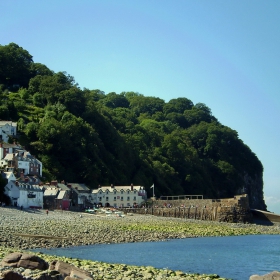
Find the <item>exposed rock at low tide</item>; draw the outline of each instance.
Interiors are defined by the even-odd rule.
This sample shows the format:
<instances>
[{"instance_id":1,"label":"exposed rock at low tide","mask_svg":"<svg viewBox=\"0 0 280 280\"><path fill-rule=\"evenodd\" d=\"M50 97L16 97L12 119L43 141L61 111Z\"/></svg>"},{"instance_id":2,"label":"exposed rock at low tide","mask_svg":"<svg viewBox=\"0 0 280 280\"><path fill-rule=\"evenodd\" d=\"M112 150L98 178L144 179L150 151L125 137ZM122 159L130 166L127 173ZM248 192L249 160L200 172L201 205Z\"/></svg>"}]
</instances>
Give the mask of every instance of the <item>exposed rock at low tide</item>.
<instances>
[{"instance_id":1,"label":"exposed rock at low tide","mask_svg":"<svg viewBox=\"0 0 280 280\"><path fill-rule=\"evenodd\" d=\"M0 262L7 254L17 251L38 248L62 247L97 244L104 243L116 243L150 241L158 241L178 238L182 238L202 236L214 236L248 234L280 234L280 229L278 225L269 226L245 224L233 224L179 219L162 217L156 217L149 215L137 215L121 217L111 216L105 216L90 214L83 214L80 218L80 213L61 211L50 211L48 215L43 211L37 210L35 212L24 210L23 211L13 208L2 207L0 210ZM88 272L96 279L213 279L223 279L216 275L210 275L186 274L180 271L167 270L143 267L129 266L117 264L109 264L98 262L82 260L76 260L64 258L56 258L37 253L37 254L49 264L55 261L63 261ZM19 273L25 277L24 279L34 279L27 276L33 271L29 268L12 268L7 269L6 266L1 266L0 272L15 277L15 273ZM70 274L66 277L72 277Z\"/></svg>"}]
</instances>

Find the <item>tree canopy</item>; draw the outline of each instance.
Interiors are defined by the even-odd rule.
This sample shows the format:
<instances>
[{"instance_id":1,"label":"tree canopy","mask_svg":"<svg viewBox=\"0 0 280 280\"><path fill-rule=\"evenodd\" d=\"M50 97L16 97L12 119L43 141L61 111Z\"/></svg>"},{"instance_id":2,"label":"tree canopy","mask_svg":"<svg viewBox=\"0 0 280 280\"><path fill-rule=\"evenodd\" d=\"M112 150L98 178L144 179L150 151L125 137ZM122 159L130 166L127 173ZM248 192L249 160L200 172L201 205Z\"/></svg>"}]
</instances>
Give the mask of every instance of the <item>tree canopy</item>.
<instances>
[{"instance_id":1,"label":"tree canopy","mask_svg":"<svg viewBox=\"0 0 280 280\"><path fill-rule=\"evenodd\" d=\"M83 182L92 187L108 184L139 184L149 187L154 183L157 187L157 195L201 194L208 198L227 197L242 193L245 182L244 173L252 177L262 176L263 168L256 155L239 138L237 132L219 122L211 113L211 109L202 103L195 104L188 98L174 98L167 102L157 97L147 97L136 92L109 93L105 94L102 90L80 89L74 78L65 72L54 73L45 65L33 62L32 57L28 52L12 42L6 46L0 46L0 118L17 121L20 134L19 142L23 145L43 162L43 180L53 179ZM18 88L14 89L14 84L18 84Z\"/></svg>"}]
</instances>

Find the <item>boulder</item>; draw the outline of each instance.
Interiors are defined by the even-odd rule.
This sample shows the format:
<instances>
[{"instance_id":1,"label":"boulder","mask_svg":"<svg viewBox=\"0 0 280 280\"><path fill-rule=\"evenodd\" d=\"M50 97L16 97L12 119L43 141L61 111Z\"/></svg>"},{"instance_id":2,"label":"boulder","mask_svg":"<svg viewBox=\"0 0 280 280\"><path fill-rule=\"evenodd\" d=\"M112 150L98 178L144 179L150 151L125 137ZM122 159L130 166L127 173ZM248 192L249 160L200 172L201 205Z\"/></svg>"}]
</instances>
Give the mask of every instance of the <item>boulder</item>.
<instances>
[{"instance_id":1,"label":"boulder","mask_svg":"<svg viewBox=\"0 0 280 280\"><path fill-rule=\"evenodd\" d=\"M24 280L25 278L20 274L18 274L18 273L11 270L8 270L1 273L1 279L6 280Z\"/></svg>"},{"instance_id":2,"label":"boulder","mask_svg":"<svg viewBox=\"0 0 280 280\"><path fill-rule=\"evenodd\" d=\"M93 278L90 273L86 271L76 267L75 266L68 263L66 263L62 261L53 261L50 265L49 269L57 271L64 277L70 276L71 277L77 279L92 280Z\"/></svg>"},{"instance_id":3,"label":"boulder","mask_svg":"<svg viewBox=\"0 0 280 280\"><path fill-rule=\"evenodd\" d=\"M75 266L65 262L61 261L54 261L49 265L46 261L35 255L31 254L22 253L16 252L17 253L12 253L4 257L1 263L2 267L10 267L7 269L1 271L0 276L0 280L22 280L26 279L43 280L63 280L65 279L70 280L75 279L92 280L93 278L90 273ZM16 268L20 267L25 268L25 271L22 272L22 275L11 269ZM35 270L36 269L42 271L36 274L36 276L31 274L31 270Z\"/></svg>"},{"instance_id":4,"label":"boulder","mask_svg":"<svg viewBox=\"0 0 280 280\"><path fill-rule=\"evenodd\" d=\"M17 264L20 259L22 255L22 253L21 253L16 252L12 253L4 257L1 263L2 266L17 267Z\"/></svg>"},{"instance_id":5,"label":"boulder","mask_svg":"<svg viewBox=\"0 0 280 280\"><path fill-rule=\"evenodd\" d=\"M16 252L8 255L4 257L1 264L2 266L17 267L21 267L33 270L37 269L41 270L45 270L48 269L48 263L44 261L44 260L37 256L32 254L20 253Z\"/></svg>"},{"instance_id":6,"label":"boulder","mask_svg":"<svg viewBox=\"0 0 280 280\"><path fill-rule=\"evenodd\" d=\"M268 274L266 274L262 276L258 275L254 275L250 276L249 280L279 280L280 278L280 272L276 271L274 271Z\"/></svg>"},{"instance_id":7,"label":"boulder","mask_svg":"<svg viewBox=\"0 0 280 280\"><path fill-rule=\"evenodd\" d=\"M49 266L47 262L41 258L35 255L23 253L18 263L18 267L22 267L31 269L32 270L38 269L39 270L44 270L48 269Z\"/></svg>"}]
</instances>

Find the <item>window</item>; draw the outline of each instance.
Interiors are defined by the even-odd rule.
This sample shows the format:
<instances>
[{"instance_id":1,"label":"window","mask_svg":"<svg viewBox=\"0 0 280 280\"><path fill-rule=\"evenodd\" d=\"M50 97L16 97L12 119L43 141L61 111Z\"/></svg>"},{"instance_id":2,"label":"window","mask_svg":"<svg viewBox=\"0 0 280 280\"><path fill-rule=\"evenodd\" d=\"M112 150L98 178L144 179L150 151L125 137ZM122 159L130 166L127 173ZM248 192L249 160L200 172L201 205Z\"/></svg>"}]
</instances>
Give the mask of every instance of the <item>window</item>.
<instances>
[{"instance_id":1,"label":"window","mask_svg":"<svg viewBox=\"0 0 280 280\"><path fill-rule=\"evenodd\" d=\"M114 197L114 201L116 201L116 197Z\"/></svg>"},{"instance_id":2,"label":"window","mask_svg":"<svg viewBox=\"0 0 280 280\"><path fill-rule=\"evenodd\" d=\"M123 194L123 191L121 191L121 194Z\"/></svg>"},{"instance_id":3,"label":"window","mask_svg":"<svg viewBox=\"0 0 280 280\"><path fill-rule=\"evenodd\" d=\"M131 192L127 191L127 195L128 194Z\"/></svg>"},{"instance_id":4,"label":"window","mask_svg":"<svg viewBox=\"0 0 280 280\"><path fill-rule=\"evenodd\" d=\"M130 205L130 203L127 203L128 208Z\"/></svg>"},{"instance_id":5,"label":"window","mask_svg":"<svg viewBox=\"0 0 280 280\"><path fill-rule=\"evenodd\" d=\"M99 201L102 201L102 197L99 197Z\"/></svg>"},{"instance_id":6,"label":"window","mask_svg":"<svg viewBox=\"0 0 280 280\"><path fill-rule=\"evenodd\" d=\"M131 200L130 199L129 195L127 198L127 201Z\"/></svg>"},{"instance_id":7,"label":"window","mask_svg":"<svg viewBox=\"0 0 280 280\"><path fill-rule=\"evenodd\" d=\"M134 196L133 200L136 201L136 196Z\"/></svg>"},{"instance_id":8,"label":"window","mask_svg":"<svg viewBox=\"0 0 280 280\"><path fill-rule=\"evenodd\" d=\"M134 194L138 193L136 192L138 191L134 190Z\"/></svg>"},{"instance_id":9,"label":"window","mask_svg":"<svg viewBox=\"0 0 280 280\"><path fill-rule=\"evenodd\" d=\"M106 197L106 201L110 200L108 199L110 198Z\"/></svg>"},{"instance_id":10,"label":"window","mask_svg":"<svg viewBox=\"0 0 280 280\"><path fill-rule=\"evenodd\" d=\"M123 201L123 197L121 197L121 201Z\"/></svg>"}]
</instances>

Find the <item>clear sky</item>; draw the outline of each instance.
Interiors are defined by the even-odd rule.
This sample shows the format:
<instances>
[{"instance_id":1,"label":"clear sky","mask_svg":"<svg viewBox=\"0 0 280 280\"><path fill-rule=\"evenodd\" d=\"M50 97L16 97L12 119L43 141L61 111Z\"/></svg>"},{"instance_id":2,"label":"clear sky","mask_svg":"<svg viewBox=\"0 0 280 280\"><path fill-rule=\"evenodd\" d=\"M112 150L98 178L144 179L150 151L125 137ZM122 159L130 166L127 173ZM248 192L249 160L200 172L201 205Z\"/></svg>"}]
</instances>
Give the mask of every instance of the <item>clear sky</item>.
<instances>
[{"instance_id":1,"label":"clear sky","mask_svg":"<svg viewBox=\"0 0 280 280\"><path fill-rule=\"evenodd\" d=\"M164 99L167 103L171 98L186 97L195 103L202 102L212 109L212 114L223 124L237 131L240 138L258 156L264 167L264 195L268 210L280 214L280 94L280 0L263 1L257 0L228 1L220 0L62 0L10 0L0 2L0 44L5 45L14 42L28 51L33 57L34 62L43 63L55 72L64 71L73 76L81 88L96 89L103 90L106 94L110 92L135 91L147 96L154 96Z\"/></svg>"}]
</instances>

